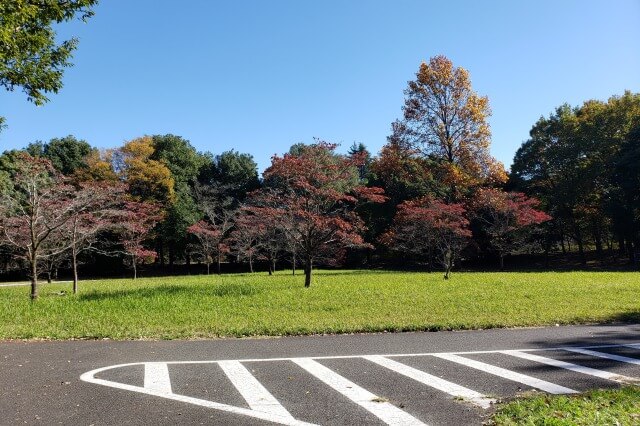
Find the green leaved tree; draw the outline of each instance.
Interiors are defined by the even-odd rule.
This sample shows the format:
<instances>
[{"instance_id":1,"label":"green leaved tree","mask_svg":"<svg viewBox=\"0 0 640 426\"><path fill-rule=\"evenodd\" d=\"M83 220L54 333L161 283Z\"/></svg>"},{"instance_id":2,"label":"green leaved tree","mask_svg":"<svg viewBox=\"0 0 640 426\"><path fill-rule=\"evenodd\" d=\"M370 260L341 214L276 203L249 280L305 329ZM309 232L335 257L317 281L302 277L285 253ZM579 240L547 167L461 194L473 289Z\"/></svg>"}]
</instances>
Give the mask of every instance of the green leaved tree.
<instances>
[{"instance_id":1,"label":"green leaved tree","mask_svg":"<svg viewBox=\"0 0 640 426\"><path fill-rule=\"evenodd\" d=\"M70 59L78 44L78 38L73 38L61 42L56 39L55 25L78 17L85 21L93 15L93 7L97 4L97 0L2 0L0 4L0 85L10 91L20 88L25 92L28 100L38 105L48 102L47 93L56 93L62 88L63 69L71 65ZM4 123L4 118L0 116L0 128Z\"/></svg>"}]
</instances>

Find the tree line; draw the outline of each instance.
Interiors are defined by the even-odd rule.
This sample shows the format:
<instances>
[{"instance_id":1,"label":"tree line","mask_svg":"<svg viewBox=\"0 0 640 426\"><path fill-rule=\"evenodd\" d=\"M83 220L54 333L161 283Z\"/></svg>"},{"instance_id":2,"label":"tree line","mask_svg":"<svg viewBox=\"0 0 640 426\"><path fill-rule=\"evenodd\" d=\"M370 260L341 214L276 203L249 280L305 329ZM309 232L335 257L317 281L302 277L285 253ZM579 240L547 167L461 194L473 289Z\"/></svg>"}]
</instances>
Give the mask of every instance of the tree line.
<instances>
[{"instance_id":1,"label":"tree line","mask_svg":"<svg viewBox=\"0 0 640 426\"><path fill-rule=\"evenodd\" d=\"M542 118L533 126L530 137L517 152L511 174L490 155L489 100L473 91L468 72L440 55L420 65L414 79L408 82L402 116L392 124L390 136L378 155L372 156L364 144L354 144L345 155L336 152L337 145L319 139L310 144L294 144L286 154L274 156L261 178L251 155L232 150L216 155L198 152L187 139L171 134L139 137L113 149L99 150L73 136L30 144L22 150L7 151L0 156L0 238L3 271L18 268L28 269L32 284L31 298L37 298L37 277L67 265L73 272L76 292L79 263L95 264L112 257L131 269L135 278L139 264L154 263L160 267L199 262L219 273L228 262L243 263L252 272L256 261L267 263L270 275L283 262L294 271L301 266L309 287L314 265L385 265L396 261L444 271L445 279L462 258L494 257L502 269L506 255L523 250L545 252L564 249L571 242L583 253L592 242L599 253L615 243L632 259L638 247L640 214L639 141L640 95L628 93L604 102L590 101L575 109L564 105L548 118Z\"/></svg>"}]
</instances>

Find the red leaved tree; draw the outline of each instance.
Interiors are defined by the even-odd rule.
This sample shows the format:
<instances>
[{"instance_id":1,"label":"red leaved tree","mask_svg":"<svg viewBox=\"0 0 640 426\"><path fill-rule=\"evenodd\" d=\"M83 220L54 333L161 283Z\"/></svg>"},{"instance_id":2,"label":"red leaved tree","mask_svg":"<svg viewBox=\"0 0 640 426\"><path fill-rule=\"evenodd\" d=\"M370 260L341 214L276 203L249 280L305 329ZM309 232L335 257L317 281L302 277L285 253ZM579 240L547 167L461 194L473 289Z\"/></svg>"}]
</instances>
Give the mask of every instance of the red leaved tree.
<instances>
[{"instance_id":1,"label":"red leaved tree","mask_svg":"<svg viewBox=\"0 0 640 426\"><path fill-rule=\"evenodd\" d=\"M25 260L29 266L31 285L31 300L38 298L38 263L60 254L69 248L68 240L53 237L61 234L62 229L68 222L74 213L74 188L68 184L67 179L55 170L49 161L45 159L32 157L24 152L17 156L15 172L8 187L2 188L0 195L0 217L1 243L11 249L17 257Z\"/></svg>"},{"instance_id":2,"label":"red leaved tree","mask_svg":"<svg viewBox=\"0 0 640 426\"><path fill-rule=\"evenodd\" d=\"M466 215L465 207L461 204L449 204L426 197L404 202L398 206L398 210L391 228L381 237L381 242L394 250L406 253L411 253L427 259L434 257L445 269L444 279L448 279L452 268L472 235Z\"/></svg>"},{"instance_id":3,"label":"red leaved tree","mask_svg":"<svg viewBox=\"0 0 640 426\"><path fill-rule=\"evenodd\" d=\"M534 198L528 198L523 193L507 192L492 188L483 188L478 190L471 202L471 207L474 217L481 225L488 237L491 245L496 251L499 257L500 269L504 269L504 256L512 252L521 244L527 233L533 226L550 220L551 216L538 209L539 201Z\"/></svg>"},{"instance_id":4,"label":"red leaved tree","mask_svg":"<svg viewBox=\"0 0 640 426\"><path fill-rule=\"evenodd\" d=\"M118 235L125 254L131 261L134 273L133 279L137 279L137 265L139 264L152 262L157 256L156 250L151 250L146 248L143 243L150 238L150 234L155 226L163 217L161 210L157 205L145 202L140 202L128 201L123 204L123 207L119 215Z\"/></svg>"},{"instance_id":5,"label":"red leaved tree","mask_svg":"<svg viewBox=\"0 0 640 426\"><path fill-rule=\"evenodd\" d=\"M224 243L224 235L220 228L209 221L201 220L187 228L187 232L195 236L198 242L196 252L205 262L207 269L207 274L210 274L210 265L215 257L217 264L217 273L220 273L221 256L229 251L228 245Z\"/></svg>"},{"instance_id":6,"label":"red leaved tree","mask_svg":"<svg viewBox=\"0 0 640 426\"><path fill-rule=\"evenodd\" d=\"M121 215L115 208L122 203L125 187L121 183L110 181L88 181L78 183L75 193L73 214L65 226L62 237L68 242L73 274L73 293L76 294L78 290L78 254L93 249L100 233L114 227Z\"/></svg>"},{"instance_id":7,"label":"red leaved tree","mask_svg":"<svg viewBox=\"0 0 640 426\"><path fill-rule=\"evenodd\" d=\"M330 259L346 247L366 247L361 234L365 228L363 222L353 210L361 200L381 202L385 199L380 188L365 188L359 179L358 166L364 159L358 156L346 157L335 154L336 145L322 142L303 147L297 154L286 154L282 157L274 156L271 165L264 173L265 182L268 188L264 193L264 206L268 206L272 215L292 222L289 227L281 226L292 234L287 238L297 244L297 252L304 259L305 279L305 288L310 286L313 263L320 258Z\"/></svg>"},{"instance_id":8,"label":"red leaved tree","mask_svg":"<svg viewBox=\"0 0 640 426\"><path fill-rule=\"evenodd\" d=\"M241 209L236 218L234 227L228 239L231 250L240 260L246 260L249 265L249 271L253 274L253 264L259 252L259 243L261 236L264 232L264 225L255 219L256 218L245 210Z\"/></svg>"}]
</instances>

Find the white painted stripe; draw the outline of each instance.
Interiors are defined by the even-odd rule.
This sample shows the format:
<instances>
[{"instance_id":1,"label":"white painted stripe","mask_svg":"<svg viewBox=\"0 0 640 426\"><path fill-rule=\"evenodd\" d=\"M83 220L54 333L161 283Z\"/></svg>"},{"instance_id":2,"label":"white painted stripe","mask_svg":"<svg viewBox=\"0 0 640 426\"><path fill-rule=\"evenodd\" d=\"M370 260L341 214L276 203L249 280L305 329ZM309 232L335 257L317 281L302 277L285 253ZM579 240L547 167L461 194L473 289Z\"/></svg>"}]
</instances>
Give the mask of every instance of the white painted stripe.
<instances>
[{"instance_id":1,"label":"white painted stripe","mask_svg":"<svg viewBox=\"0 0 640 426\"><path fill-rule=\"evenodd\" d=\"M640 349L640 342L633 344L622 344L598 345L567 347L527 348L511 349L521 352L538 352L564 350L579 349L597 349L612 348L629 347L635 349ZM183 361L163 361L168 364L214 364L223 361L256 362L291 361L297 358L287 357L275 357L273 358L247 358L231 360L205 360ZM422 353L400 353L382 354L378 355L388 358L399 357L413 357L434 356L442 353L432 352L426 352ZM316 360L343 359L352 359L361 358L367 355L332 355L328 356L313 356L312 358ZM466 355L499 353L507 349L498 349L494 350L485 350L461 352L447 352L442 354ZM141 365L145 362L137 362L128 364L114 365L112 368L126 366Z\"/></svg>"},{"instance_id":2,"label":"white painted stripe","mask_svg":"<svg viewBox=\"0 0 640 426\"><path fill-rule=\"evenodd\" d=\"M363 358L368 360L388 369L417 381L451 395L457 398L461 398L470 402L483 408L489 408L491 404L496 403L496 399L488 397L480 393L430 374L407 365L381 356L364 356Z\"/></svg>"},{"instance_id":3,"label":"white painted stripe","mask_svg":"<svg viewBox=\"0 0 640 426\"><path fill-rule=\"evenodd\" d=\"M637 381L635 379L625 376L576 364L537 355L515 351L503 351L502 353L519 358L544 364L596 377L617 382L626 383Z\"/></svg>"},{"instance_id":4,"label":"white painted stripe","mask_svg":"<svg viewBox=\"0 0 640 426\"><path fill-rule=\"evenodd\" d=\"M124 364L112 367L99 368L83 374L80 379L85 382L101 385L113 388L131 391L152 396L159 397L223 411L255 418L279 424L290 426L317 426L317 425L301 421L287 417L282 417L272 414L240 407L233 406L212 401L195 398L137 386L100 379L95 378L95 375L114 368L141 364L135 364Z\"/></svg>"},{"instance_id":5,"label":"white painted stripe","mask_svg":"<svg viewBox=\"0 0 640 426\"><path fill-rule=\"evenodd\" d=\"M619 355L590 350L586 349L576 348L565 348L564 350L572 352L591 356L598 357L630 364L640 365L640 359L633 358Z\"/></svg>"},{"instance_id":6,"label":"white painted stripe","mask_svg":"<svg viewBox=\"0 0 640 426\"><path fill-rule=\"evenodd\" d=\"M151 390L171 394L172 392L168 368L167 363L156 362L144 363L144 387Z\"/></svg>"},{"instance_id":7,"label":"white painted stripe","mask_svg":"<svg viewBox=\"0 0 640 426\"><path fill-rule=\"evenodd\" d=\"M295 419L258 380L249 372L247 368L237 361L224 361L219 363L221 368L248 404L252 410L268 413L283 417L288 417L293 420Z\"/></svg>"},{"instance_id":8,"label":"white painted stripe","mask_svg":"<svg viewBox=\"0 0 640 426\"><path fill-rule=\"evenodd\" d=\"M485 372L513 381L517 382L554 394L561 394L578 393L577 391L526 375L502 368L478 361L452 354L434 354L432 355L447 360Z\"/></svg>"},{"instance_id":9,"label":"white painted stripe","mask_svg":"<svg viewBox=\"0 0 640 426\"><path fill-rule=\"evenodd\" d=\"M635 344L621 344L563 347L531 348L526 348L510 349L522 352L541 352L548 351L567 350L572 348L585 349L614 348L625 347L630 347L636 349L640 349L640 343ZM290 361L297 358L287 357L276 357L272 358L252 358L236 359L231 361L248 362L261 362L284 361ZM439 354L432 352L426 352L422 353L402 353L380 354L379 355L387 358L400 357L414 357L433 356ZM446 352L445 354L467 355L478 354L486 354L499 353L508 349L497 349L493 350L485 350L461 352ZM352 359L361 358L367 355L331 355L327 356L313 356L312 358L316 360L333 359ZM181 361L164 361L168 364L211 364L229 360L219 360ZM135 363L129 365L139 365L144 363Z\"/></svg>"},{"instance_id":10,"label":"white painted stripe","mask_svg":"<svg viewBox=\"0 0 640 426\"><path fill-rule=\"evenodd\" d=\"M376 416L388 425L424 425L424 423L388 402L382 400L374 394L359 386L312 359L308 358L291 359L296 364L318 379Z\"/></svg>"}]
</instances>

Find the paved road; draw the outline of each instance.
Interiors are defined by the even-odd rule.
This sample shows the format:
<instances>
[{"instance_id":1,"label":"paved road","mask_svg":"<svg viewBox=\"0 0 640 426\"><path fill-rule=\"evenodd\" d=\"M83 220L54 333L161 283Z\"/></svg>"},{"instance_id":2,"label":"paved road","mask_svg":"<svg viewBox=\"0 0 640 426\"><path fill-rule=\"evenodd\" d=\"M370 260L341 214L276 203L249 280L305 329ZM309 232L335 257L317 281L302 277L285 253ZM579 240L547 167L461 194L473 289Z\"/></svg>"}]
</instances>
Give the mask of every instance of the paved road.
<instances>
[{"instance_id":1,"label":"paved road","mask_svg":"<svg viewBox=\"0 0 640 426\"><path fill-rule=\"evenodd\" d=\"M579 392L595 387L614 387L640 379L640 325L586 326L456 332L321 336L262 339L226 339L202 341L136 341L0 342L0 424L112 424L217 424L232 425L301 424L446 425L481 424L491 413L496 400L528 391L555 393Z\"/></svg>"}]
</instances>

